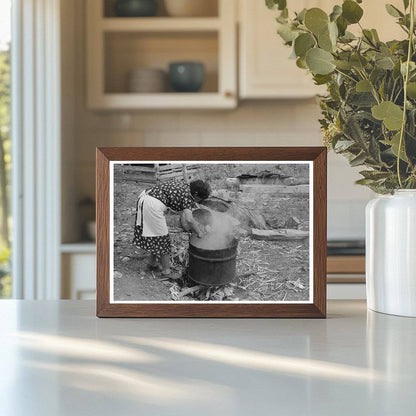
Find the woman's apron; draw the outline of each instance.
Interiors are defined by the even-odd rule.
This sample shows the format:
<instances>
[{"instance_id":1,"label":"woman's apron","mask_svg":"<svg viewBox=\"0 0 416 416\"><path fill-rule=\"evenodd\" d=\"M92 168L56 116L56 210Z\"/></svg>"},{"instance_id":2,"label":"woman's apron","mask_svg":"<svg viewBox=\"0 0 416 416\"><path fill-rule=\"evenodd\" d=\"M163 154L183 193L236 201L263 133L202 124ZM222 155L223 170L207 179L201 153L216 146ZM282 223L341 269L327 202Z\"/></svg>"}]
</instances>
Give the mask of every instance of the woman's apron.
<instances>
[{"instance_id":1,"label":"woman's apron","mask_svg":"<svg viewBox=\"0 0 416 416\"><path fill-rule=\"evenodd\" d=\"M165 204L162 201L147 194L147 191L143 191L140 195L138 200L137 207L136 226L142 226L142 237L153 237L164 236L168 234L168 228L166 222L165 216L164 214L167 208Z\"/></svg>"}]
</instances>

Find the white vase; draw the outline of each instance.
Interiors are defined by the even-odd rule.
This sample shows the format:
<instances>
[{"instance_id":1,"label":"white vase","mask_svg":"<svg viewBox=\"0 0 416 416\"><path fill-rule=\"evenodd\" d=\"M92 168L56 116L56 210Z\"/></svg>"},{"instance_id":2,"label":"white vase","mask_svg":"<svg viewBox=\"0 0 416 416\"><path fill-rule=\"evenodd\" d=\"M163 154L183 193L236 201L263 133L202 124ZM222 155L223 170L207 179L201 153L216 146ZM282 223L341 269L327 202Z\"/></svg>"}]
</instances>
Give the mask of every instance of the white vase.
<instances>
[{"instance_id":1,"label":"white vase","mask_svg":"<svg viewBox=\"0 0 416 416\"><path fill-rule=\"evenodd\" d=\"M397 190L394 195L380 196L370 201L366 208L366 274L367 304L369 309L379 312L396 315L416 317L416 190Z\"/></svg>"}]
</instances>

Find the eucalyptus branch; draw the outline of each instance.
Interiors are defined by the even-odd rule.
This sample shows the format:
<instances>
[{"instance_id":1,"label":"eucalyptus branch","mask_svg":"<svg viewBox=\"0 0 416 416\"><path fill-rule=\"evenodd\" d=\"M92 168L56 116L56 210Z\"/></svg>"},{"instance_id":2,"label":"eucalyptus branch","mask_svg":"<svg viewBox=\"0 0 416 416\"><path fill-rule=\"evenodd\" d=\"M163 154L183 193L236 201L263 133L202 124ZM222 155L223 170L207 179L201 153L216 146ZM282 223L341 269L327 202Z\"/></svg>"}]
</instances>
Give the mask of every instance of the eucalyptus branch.
<instances>
[{"instance_id":1,"label":"eucalyptus branch","mask_svg":"<svg viewBox=\"0 0 416 416\"><path fill-rule=\"evenodd\" d=\"M360 73L363 77L363 79L367 80L369 83L371 88L372 94L378 104L380 103L380 101L378 93L373 84L369 78L363 67L362 66L362 71L360 71Z\"/></svg>"},{"instance_id":2,"label":"eucalyptus branch","mask_svg":"<svg viewBox=\"0 0 416 416\"><path fill-rule=\"evenodd\" d=\"M403 88L400 88L396 95L395 96L393 102L395 103L398 99L403 90Z\"/></svg>"},{"instance_id":3,"label":"eucalyptus branch","mask_svg":"<svg viewBox=\"0 0 416 416\"><path fill-rule=\"evenodd\" d=\"M358 25L360 28L362 33L368 44L372 46L374 49L374 50L378 51L377 45L375 45L371 39L365 34L363 26L358 21Z\"/></svg>"},{"instance_id":4,"label":"eucalyptus branch","mask_svg":"<svg viewBox=\"0 0 416 416\"><path fill-rule=\"evenodd\" d=\"M414 6L415 0L410 0L410 26L408 42L408 47L406 65L406 69L404 79L404 84L403 89L404 95L402 123L401 127L397 159L397 172L398 180L400 187L403 187L400 169L400 163L404 138L404 134L406 125L406 112L408 100L407 95L407 86L409 79L409 71L412 54L413 47L414 29L414 12L415 14Z\"/></svg>"},{"instance_id":5,"label":"eucalyptus branch","mask_svg":"<svg viewBox=\"0 0 416 416\"><path fill-rule=\"evenodd\" d=\"M343 72L337 68L335 68L335 71L342 75L351 80L355 83L357 83L357 80L354 78Z\"/></svg>"},{"instance_id":6,"label":"eucalyptus branch","mask_svg":"<svg viewBox=\"0 0 416 416\"><path fill-rule=\"evenodd\" d=\"M395 79L393 83L392 91L391 92L390 96L389 98L391 102L392 100L394 95L395 87L396 89L397 80ZM393 102L395 102L394 100Z\"/></svg>"},{"instance_id":7,"label":"eucalyptus branch","mask_svg":"<svg viewBox=\"0 0 416 416\"><path fill-rule=\"evenodd\" d=\"M416 72L412 68L416 53L415 12L416 0L404 0L405 11L403 16L393 7L387 7L388 11L406 34L405 40L391 40L387 42L379 41L373 29L364 29L360 21L365 13L358 0L343 2L343 7L335 6L331 15L317 7L305 9L301 20L289 18L287 8L282 13L280 23L286 26L279 33L286 43L293 46L293 42L287 42L288 35L297 33L295 55L304 59L305 68L315 77L317 82L327 84L328 95L320 100L322 119L320 120L326 143L340 143L333 151L355 159L355 163L371 169L363 174L367 186L382 194L391 193L394 189L405 188L416 188L416 152L414 147L406 147L407 140L416 140L416 134L412 125L416 116L416 93L414 89L416 82ZM342 16L345 29L352 24L362 32L356 36L351 36L342 30L335 36L333 25ZM269 7L275 10L277 6L286 6L286 0L265 0ZM389 172L388 180L381 180L378 173L382 170ZM362 157L357 159L357 149L363 149ZM357 89L367 94L357 94ZM321 45L318 40L323 35Z\"/></svg>"}]
</instances>

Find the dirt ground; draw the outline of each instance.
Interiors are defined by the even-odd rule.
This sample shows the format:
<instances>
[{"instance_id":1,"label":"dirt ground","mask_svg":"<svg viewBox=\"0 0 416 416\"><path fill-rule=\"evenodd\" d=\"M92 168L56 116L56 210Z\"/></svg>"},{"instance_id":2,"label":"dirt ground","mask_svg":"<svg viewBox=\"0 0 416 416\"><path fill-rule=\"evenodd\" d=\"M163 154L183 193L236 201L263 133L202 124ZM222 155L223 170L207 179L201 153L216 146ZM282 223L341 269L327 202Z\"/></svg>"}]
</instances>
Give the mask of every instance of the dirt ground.
<instances>
[{"instance_id":1,"label":"dirt ground","mask_svg":"<svg viewBox=\"0 0 416 416\"><path fill-rule=\"evenodd\" d=\"M147 267L147 253L132 245L137 198L144 188L135 182L125 180L118 165L114 173L115 182L114 191L114 299L128 301L149 300L158 301L181 300L267 301L286 301L307 300L309 292L309 244L308 239L293 241L267 241L255 240L247 233L240 238L237 259L237 277L234 282L226 286L204 289L181 298L181 290L197 285L186 277L187 253L189 235L178 228L179 215L169 212L166 217L172 240L172 267L184 277L175 281L162 279L160 272L148 272ZM291 204L294 211L299 211L299 199L294 197L292 203L287 196L283 197L285 216L290 216Z\"/></svg>"}]
</instances>

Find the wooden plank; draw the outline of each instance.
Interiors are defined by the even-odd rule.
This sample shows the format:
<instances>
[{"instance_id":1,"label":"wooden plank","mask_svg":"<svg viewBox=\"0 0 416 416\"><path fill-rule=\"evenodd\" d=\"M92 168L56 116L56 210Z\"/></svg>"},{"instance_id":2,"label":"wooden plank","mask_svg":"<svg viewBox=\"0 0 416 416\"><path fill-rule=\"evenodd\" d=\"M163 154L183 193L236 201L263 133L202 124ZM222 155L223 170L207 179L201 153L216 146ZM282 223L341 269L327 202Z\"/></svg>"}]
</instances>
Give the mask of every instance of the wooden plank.
<instances>
[{"instance_id":1,"label":"wooden plank","mask_svg":"<svg viewBox=\"0 0 416 416\"><path fill-rule=\"evenodd\" d=\"M327 272L335 274L337 273L352 274L365 274L365 256L328 256L327 261Z\"/></svg>"},{"instance_id":2,"label":"wooden plank","mask_svg":"<svg viewBox=\"0 0 416 416\"><path fill-rule=\"evenodd\" d=\"M309 231L294 230L288 229L268 230L256 229L252 229L251 231L254 239L265 240L301 240L309 237Z\"/></svg>"},{"instance_id":3,"label":"wooden plank","mask_svg":"<svg viewBox=\"0 0 416 416\"><path fill-rule=\"evenodd\" d=\"M135 166L129 166L126 170L125 172L149 172L153 173L157 171L156 170L155 167L136 166Z\"/></svg>"},{"instance_id":4,"label":"wooden plank","mask_svg":"<svg viewBox=\"0 0 416 416\"><path fill-rule=\"evenodd\" d=\"M257 184L249 184L241 185L241 191L248 193L269 193L292 194L305 194L305 195L309 194L310 186L308 185L295 185L291 186L287 185L271 184L261 184L255 183Z\"/></svg>"}]
</instances>

